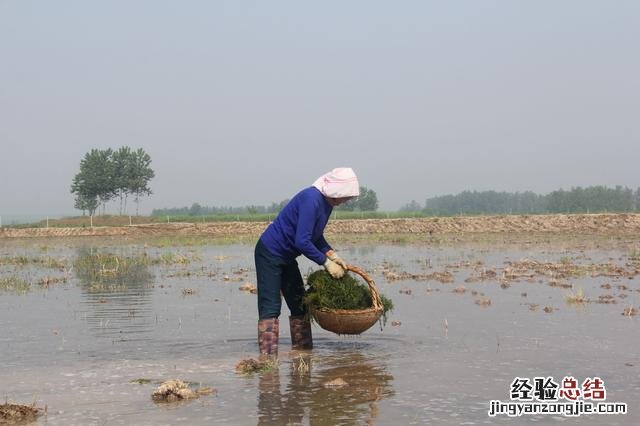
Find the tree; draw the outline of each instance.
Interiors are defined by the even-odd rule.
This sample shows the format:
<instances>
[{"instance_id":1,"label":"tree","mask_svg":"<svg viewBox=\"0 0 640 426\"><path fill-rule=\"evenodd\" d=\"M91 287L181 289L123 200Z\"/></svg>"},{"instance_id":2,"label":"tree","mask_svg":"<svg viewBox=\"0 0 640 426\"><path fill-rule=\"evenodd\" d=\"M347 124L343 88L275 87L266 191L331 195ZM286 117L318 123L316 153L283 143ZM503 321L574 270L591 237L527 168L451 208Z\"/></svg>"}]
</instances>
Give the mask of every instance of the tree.
<instances>
[{"instance_id":1,"label":"tree","mask_svg":"<svg viewBox=\"0 0 640 426\"><path fill-rule=\"evenodd\" d=\"M417 201L413 200L410 200L412 201L408 203L403 206L398 210L401 212L420 212L423 208Z\"/></svg>"},{"instance_id":2,"label":"tree","mask_svg":"<svg viewBox=\"0 0 640 426\"><path fill-rule=\"evenodd\" d=\"M90 215L93 215L98 206L98 201L96 196L92 198L80 193L79 192L76 198L74 207L78 209L83 211L83 216L86 210Z\"/></svg>"},{"instance_id":3,"label":"tree","mask_svg":"<svg viewBox=\"0 0 640 426\"><path fill-rule=\"evenodd\" d=\"M135 195L136 209L136 215L139 215L139 201L141 196L146 195L151 195L152 191L148 186L149 182L155 175L154 171L150 168L151 161L150 157L141 147L130 155L126 175L126 184L128 192Z\"/></svg>"},{"instance_id":4,"label":"tree","mask_svg":"<svg viewBox=\"0 0 640 426\"><path fill-rule=\"evenodd\" d=\"M128 175L132 155L131 150L128 146L124 146L113 152L112 159L114 174L114 180L115 191L120 200L119 212L121 216L123 212L123 200L124 202L126 211L126 198L129 192Z\"/></svg>"},{"instance_id":5,"label":"tree","mask_svg":"<svg viewBox=\"0 0 640 426\"><path fill-rule=\"evenodd\" d=\"M115 190L115 186L113 176L113 168L111 162L111 156L113 152L111 149L103 150L93 149L86 154L80 163L80 170L74 177L71 188L71 192L76 194L76 207L84 210L88 210L92 216L100 203L104 204L113 197Z\"/></svg>"},{"instance_id":6,"label":"tree","mask_svg":"<svg viewBox=\"0 0 640 426\"><path fill-rule=\"evenodd\" d=\"M80 163L80 171L75 175L71 187L71 192L76 194L75 207L82 210L87 210L93 216L99 204L103 204L103 211L106 203L114 197L120 197L120 215L123 211L123 202L126 211L126 202L128 194L135 194L137 204L141 195L148 195L152 193L148 185L150 180L154 177L154 173L150 166L151 160L149 155L141 149L133 151L128 147L124 146L115 151L110 148L105 150L93 149L84 156Z\"/></svg>"},{"instance_id":7,"label":"tree","mask_svg":"<svg viewBox=\"0 0 640 426\"><path fill-rule=\"evenodd\" d=\"M203 210L202 206L198 203L193 203L188 212L189 216L197 216L201 215Z\"/></svg>"},{"instance_id":8,"label":"tree","mask_svg":"<svg viewBox=\"0 0 640 426\"><path fill-rule=\"evenodd\" d=\"M361 211L376 211L379 206L376 192L361 185L360 190L360 196L356 199L358 202L358 206L357 208Z\"/></svg>"},{"instance_id":9,"label":"tree","mask_svg":"<svg viewBox=\"0 0 640 426\"><path fill-rule=\"evenodd\" d=\"M378 208L378 200L375 191L371 190L364 186L360 186L360 195L356 198L349 201L337 207L336 206L336 210L343 211L376 211Z\"/></svg>"},{"instance_id":10,"label":"tree","mask_svg":"<svg viewBox=\"0 0 640 426\"><path fill-rule=\"evenodd\" d=\"M290 199L285 199L278 203L274 202L266 209L267 213L278 213L288 204L289 200Z\"/></svg>"}]
</instances>

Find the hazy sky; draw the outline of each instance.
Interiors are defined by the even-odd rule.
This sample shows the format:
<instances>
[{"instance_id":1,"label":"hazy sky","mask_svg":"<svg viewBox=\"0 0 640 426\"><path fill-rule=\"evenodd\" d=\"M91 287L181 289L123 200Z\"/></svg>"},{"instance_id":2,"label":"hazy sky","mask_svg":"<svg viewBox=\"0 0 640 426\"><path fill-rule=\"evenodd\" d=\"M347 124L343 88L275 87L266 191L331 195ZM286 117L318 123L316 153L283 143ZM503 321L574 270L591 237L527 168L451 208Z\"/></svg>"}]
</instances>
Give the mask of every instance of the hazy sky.
<instances>
[{"instance_id":1,"label":"hazy sky","mask_svg":"<svg viewBox=\"0 0 640 426\"><path fill-rule=\"evenodd\" d=\"M0 215L74 213L70 184L83 155L92 148L142 147L150 154L156 177L150 184L155 194L141 203L141 211L192 204L237 206L269 203L287 198L333 167L352 166L363 184L377 192L383 210L395 210L407 202L464 190L533 191L540 193L573 186L614 185L640 186L640 1L372 1L70 1L0 0Z\"/></svg>"}]
</instances>

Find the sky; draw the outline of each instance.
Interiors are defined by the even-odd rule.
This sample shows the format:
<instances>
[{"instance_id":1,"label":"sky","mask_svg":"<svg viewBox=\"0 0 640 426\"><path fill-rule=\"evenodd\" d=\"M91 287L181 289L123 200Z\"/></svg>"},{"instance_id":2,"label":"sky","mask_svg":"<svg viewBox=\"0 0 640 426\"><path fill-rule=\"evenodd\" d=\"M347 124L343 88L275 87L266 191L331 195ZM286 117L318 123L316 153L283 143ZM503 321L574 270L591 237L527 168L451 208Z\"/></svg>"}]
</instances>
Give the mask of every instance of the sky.
<instances>
[{"instance_id":1,"label":"sky","mask_svg":"<svg viewBox=\"0 0 640 426\"><path fill-rule=\"evenodd\" d=\"M156 208L189 206L195 202L208 206L268 205L289 198L332 167L353 167L361 184L376 191L382 210L393 211L414 199L423 204L426 198L468 190L533 191L542 194L561 188L595 185L639 187L640 149L640 1L541 0L521 1L319 1L67 1L0 0L0 216L78 214L69 187L84 154L94 148L142 147L151 157L156 177L149 183L154 193L140 203L141 214ZM118 213L115 202L106 212Z\"/></svg>"}]
</instances>

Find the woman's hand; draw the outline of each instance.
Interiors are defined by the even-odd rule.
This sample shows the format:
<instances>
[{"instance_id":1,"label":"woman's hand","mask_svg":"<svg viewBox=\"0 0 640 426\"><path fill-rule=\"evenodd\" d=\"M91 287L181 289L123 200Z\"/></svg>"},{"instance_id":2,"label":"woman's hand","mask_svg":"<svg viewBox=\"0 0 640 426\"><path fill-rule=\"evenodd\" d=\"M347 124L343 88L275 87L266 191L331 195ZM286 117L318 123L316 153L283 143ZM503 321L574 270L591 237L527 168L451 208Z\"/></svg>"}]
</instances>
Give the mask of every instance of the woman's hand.
<instances>
[{"instance_id":1,"label":"woman's hand","mask_svg":"<svg viewBox=\"0 0 640 426\"><path fill-rule=\"evenodd\" d=\"M336 279L342 278L344 276L345 270L337 263L328 258L327 258L323 266L332 277Z\"/></svg>"},{"instance_id":2,"label":"woman's hand","mask_svg":"<svg viewBox=\"0 0 640 426\"><path fill-rule=\"evenodd\" d=\"M339 257L335 251L331 250L329 250L326 254L327 257L332 261L336 263L341 266L344 270L347 270L347 264L343 259Z\"/></svg>"}]
</instances>

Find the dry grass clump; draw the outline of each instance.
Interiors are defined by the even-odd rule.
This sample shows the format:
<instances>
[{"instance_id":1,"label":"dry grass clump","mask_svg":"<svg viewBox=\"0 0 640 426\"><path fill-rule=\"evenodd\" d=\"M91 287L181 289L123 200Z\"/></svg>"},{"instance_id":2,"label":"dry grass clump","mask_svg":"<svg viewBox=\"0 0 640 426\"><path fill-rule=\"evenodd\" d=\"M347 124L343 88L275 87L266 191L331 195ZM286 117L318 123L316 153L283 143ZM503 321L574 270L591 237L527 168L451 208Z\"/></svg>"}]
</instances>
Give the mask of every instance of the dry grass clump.
<instances>
[{"instance_id":1,"label":"dry grass clump","mask_svg":"<svg viewBox=\"0 0 640 426\"><path fill-rule=\"evenodd\" d=\"M350 385L343 379L341 378L336 378L336 379L322 383L323 387L328 388L338 388Z\"/></svg>"},{"instance_id":2,"label":"dry grass clump","mask_svg":"<svg viewBox=\"0 0 640 426\"><path fill-rule=\"evenodd\" d=\"M626 307L623 312L622 315L627 316L635 316L639 314L640 312L639 310L634 307L630 306L628 307Z\"/></svg>"},{"instance_id":3,"label":"dry grass clump","mask_svg":"<svg viewBox=\"0 0 640 426\"><path fill-rule=\"evenodd\" d=\"M251 283L250 282L246 282L246 283L240 286L239 289L240 290L247 293L252 294L257 294L257 287Z\"/></svg>"},{"instance_id":4,"label":"dry grass clump","mask_svg":"<svg viewBox=\"0 0 640 426\"><path fill-rule=\"evenodd\" d=\"M269 372L275 369L278 365L278 359L271 357L269 357L263 360L258 360L251 358L244 359L237 363L235 367L236 372L244 374L261 373Z\"/></svg>"},{"instance_id":5,"label":"dry grass clump","mask_svg":"<svg viewBox=\"0 0 640 426\"><path fill-rule=\"evenodd\" d=\"M447 271L443 271L445 272L435 272L431 274L427 275L427 280L434 280L443 283L453 283L454 281L454 276L451 272Z\"/></svg>"},{"instance_id":6,"label":"dry grass clump","mask_svg":"<svg viewBox=\"0 0 640 426\"><path fill-rule=\"evenodd\" d=\"M198 396L204 396L212 394L217 393L217 390L213 388L209 387L202 387L197 389L196 389L195 393L196 392Z\"/></svg>"},{"instance_id":7,"label":"dry grass clump","mask_svg":"<svg viewBox=\"0 0 640 426\"><path fill-rule=\"evenodd\" d=\"M192 259L180 253L176 252L170 252L161 254L159 258L154 259L150 262L153 264L163 264L167 265L178 264L185 265L189 263L193 260L200 260L195 254Z\"/></svg>"},{"instance_id":8,"label":"dry grass clump","mask_svg":"<svg viewBox=\"0 0 640 426\"><path fill-rule=\"evenodd\" d=\"M10 265L23 266L35 261L36 258L30 258L26 256L2 256L0 259L0 265Z\"/></svg>"},{"instance_id":9,"label":"dry grass clump","mask_svg":"<svg viewBox=\"0 0 640 426\"><path fill-rule=\"evenodd\" d=\"M539 306L539 304L533 303L525 303L526 306L528 306L530 311L536 311Z\"/></svg>"},{"instance_id":10,"label":"dry grass clump","mask_svg":"<svg viewBox=\"0 0 640 426\"><path fill-rule=\"evenodd\" d=\"M151 383L153 381L150 379L143 378L140 378L132 380L131 379L130 383L142 385Z\"/></svg>"},{"instance_id":11,"label":"dry grass clump","mask_svg":"<svg viewBox=\"0 0 640 426\"><path fill-rule=\"evenodd\" d=\"M37 417L43 414L43 410L35 407L35 404L31 405L13 404L5 403L0 405L0 424L22 424L35 421Z\"/></svg>"},{"instance_id":12,"label":"dry grass clump","mask_svg":"<svg viewBox=\"0 0 640 426\"><path fill-rule=\"evenodd\" d=\"M479 274L470 276L466 280L465 278L465 282L469 283L488 280L495 279L497 276L497 272L495 271L496 270L483 268L481 272Z\"/></svg>"},{"instance_id":13,"label":"dry grass clump","mask_svg":"<svg viewBox=\"0 0 640 426\"><path fill-rule=\"evenodd\" d=\"M381 272L387 281L411 280L416 281L428 281L432 280L437 281L443 283L450 283L454 282L454 275L449 271L438 272L434 272L430 274L417 274L411 273L404 271L398 273L386 269Z\"/></svg>"},{"instance_id":14,"label":"dry grass clump","mask_svg":"<svg viewBox=\"0 0 640 426\"><path fill-rule=\"evenodd\" d=\"M223 277L223 281L228 282L240 282L244 280L245 279L241 276L231 276L227 274L226 273Z\"/></svg>"},{"instance_id":15,"label":"dry grass clump","mask_svg":"<svg viewBox=\"0 0 640 426\"><path fill-rule=\"evenodd\" d=\"M305 357L301 354L296 358L294 359L292 363L294 370L294 372L301 375L308 374L310 371L310 358L305 359Z\"/></svg>"},{"instance_id":16,"label":"dry grass clump","mask_svg":"<svg viewBox=\"0 0 640 426\"><path fill-rule=\"evenodd\" d=\"M507 279L516 280L522 278L532 278L536 276L549 276L557 279L590 275L593 277L605 276L606 277L632 277L640 273L639 271L633 268L627 269L611 263L603 264L580 265L574 263L568 259L563 259L560 263L540 262L529 259L525 259L515 262L507 262L508 265L503 272L503 277Z\"/></svg>"},{"instance_id":17,"label":"dry grass clump","mask_svg":"<svg viewBox=\"0 0 640 426\"><path fill-rule=\"evenodd\" d=\"M462 285L460 285L452 290L453 293L462 294L466 293L467 289Z\"/></svg>"},{"instance_id":18,"label":"dry grass clump","mask_svg":"<svg viewBox=\"0 0 640 426\"><path fill-rule=\"evenodd\" d=\"M21 266L33 265L46 268L55 269L65 269L67 265L66 261L62 259L58 259L50 257L29 257L20 255L18 256L4 256L0 257L0 265L8 265Z\"/></svg>"},{"instance_id":19,"label":"dry grass clump","mask_svg":"<svg viewBox=\"0 0 640 426\"><path fill-rule=\"evenodd\" d=\"M152 399L157 402L172 402L185 399L192 399L198 397L197 393L190 389L187 382L184 382L178 379L170 380L164 382L152 392Z\"/></svg>"},{"instance_id":20,"label":"dry grass clump","mask_svg":"<svg viewBox=\"0 0 640 426\"><path fill-rule=\"evenodd\" d=\"M596 301L596 303L605 304L616 304L617 302L614 297L615 296L607 294L605 295L600 295Z\"/></svg>"},{"instance_id":21,"label":"dry grass clump","mask_svg":"<svg viewBox=\"0 0 640 426\"><path fill-rule=\"evenodd\" d=\"M196 294L197 293L197 289L191 288L183 288L182 291L183 296L192 295Z\"/></svg>"},{"instance_id":22,"label":"dry grass clump","mask_svg":"<svg viewBox=\"0 0 640 426\"><path fill-rule=\"evenodd\" d=\"M568 288L572 288L572 285L565 281L557 279L552 278L549 282L548 286L549 285L551 287Z\"/></svg>"},{"instance_id":23,"label":"dry grass clump","mask_svg":"<svg viewBox=\"0 0 640 426\"><path fill-rule=\"evenodd\" d=\"M193 390L189 388L189 383L178 379L174 379L163 382L152 392L152 399L156 402L173 402L181 400L186 400L198 398L198 397L211 394L215 392L215 389L208 387L203 387Z\"/></svg>"},{"instance_id":24,"label":"dry grass clump","mask_svg":"<svg viewBox=\"0 0 640 426\"><path fill-rule=\"evenodd\" d=\"M480 297L474 301L474 303L482 307L487 307L491 305L491 300L488 298L484 297Z\"/></svg>"},{"instance_id":25,"label":"dry grass clump","mask_svg":"<svg viewBox=\"0 0 640 426\"><path fill-rule=\"evenodd\" d=\"M419 280L425 280L427 276L426 274L414 274L404 271L398 273L388 270L384 270L382 273L387 281L410 280L418 281Z\"/></svg>"},{"instance_id":26,"label":"dry grass clump","mask_svg":"<svg viewBox=\"0 0 640 426\"><path fill-rule=\"evenodd\" d=\"M0 292L15 293L25 293L29 291L31 287L31 283L17 276L13 275L8 277L0 277Z\"/></svg>"},{"instance_id":27,"label":"dry grass clump","mask_svg":"<svg viewBox=\"0 0 640 426\"><path fill-rule=\"evenodd\" d=\"M569 304L582 304L588 301L582 289L583 288L579 288L575 291L570 291L565 297L565 302Z\"/></svg>"},{"instance_id":28,"label":"dry grass clump","mask_svg":"<svg viewBox=\"0 0 640 426\"><path fill-rule=\"evenodd\" d=\"M49 287L56 284L61 283L65 283L69 280L67 276L59 277L53 277L45 276L38 281L38 284L42 287Z\"/></svg>"}]
</instances>

